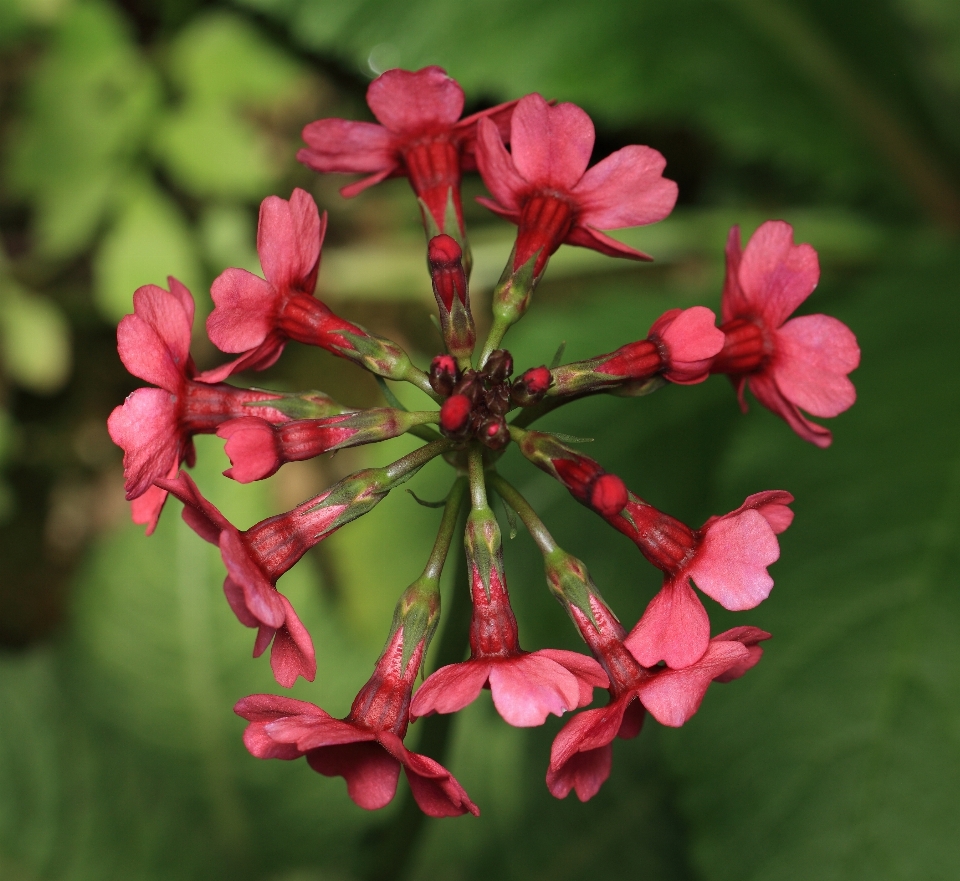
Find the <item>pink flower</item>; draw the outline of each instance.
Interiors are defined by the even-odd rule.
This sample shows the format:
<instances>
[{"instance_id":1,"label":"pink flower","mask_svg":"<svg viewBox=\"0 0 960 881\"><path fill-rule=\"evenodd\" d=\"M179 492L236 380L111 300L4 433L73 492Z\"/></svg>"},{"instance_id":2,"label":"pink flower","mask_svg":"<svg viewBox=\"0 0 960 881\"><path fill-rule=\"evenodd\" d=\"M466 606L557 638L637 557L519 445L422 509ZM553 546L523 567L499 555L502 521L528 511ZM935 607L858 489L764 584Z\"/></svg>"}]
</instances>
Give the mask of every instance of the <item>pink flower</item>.
<instances>
[{"instance_id":1,"label":"pink flower","mask_svg":"<svg viewBox=\"0 0 960 881\"><path fill-rule=\"evenodd\" d=\"M470 634L471 656L468 661L443 667L428 677L415 696L411 710L412 719L431 714L457 712L477 698L484 686L490 689L494 705L506 722L517 727L529 727L543 724L548 714L558 715L591 702L594 687L606 687L607 679L599 665L592 659L576 652L554 649L525 652L519 645L517 622L511 607L502 568L501 550L498 541L488 575L488 588L484 583L484 571L476 556L468 552L473 606Z\"/></svg>"},{"instance_id":2,"label":"pink flower","mask_svg":"<svg viewBox=\"0 0 960 881\"><path fill-rule=\"evenodd\" d=\"M154 531L168 492L154 485L155 479L175 477L182 463L192 466L195 460L193 434L214 433L222 422L250 412L249 404L279 399L279 395L236 388L211 380L211 372L199 374L189 352L195 302L187 288L171 276L169 292L152 284L140 288L134 293L134 313L123 318L118 327L118 352L125 366L132 374L160 387L136 389L121 406L115 408L107 421L111 439L124 450L126 498L132 501L133 521L147 526L147 535ZM272 421L283 422L289 418L277 410L257 408Z\"/></svg>"},{"instance_id":3,"label":"pink flower","mask_svg":"<svg viewBox=\"0 0 960 881\"><path fill-rule=\"evenodd\" d=\"M265 279L242 269L228 268L214 281L211 292L216 307L207 319L207 331L212 342L224 352L244 352L240 358L212 372L217 380L245 369L263 370L279 359L288 338L334 350L334 344L342 341L339 334L357 331L354 326L341 320L313 295L316 285L322 244L326 228L326 213L321 217L312 196L297 187L288 201L272 195L261 203L258 230L257 247Z\"/></svg>"},{"instance_id":4,"label":"pink flower","mask_svg":"<svg viewBox=\"0 0 960 881\"><path fill-rule=\"evenodd\" d=\"M727 265L722 304L722 330L726 336L725 346L715 360L712 372L730 374L745 412L744 388L747 384L760 403L785 420L800 437L824 448L832 442L831 431L803 417L801 409L819 417L833 417L852 406L857 394L847 375L859 365L860 353L854 334L839 320L819 313L786 320L813 291L820 277L816 251L809 244L793 245L793 228L783 221L768 221L760 226L741 253L739 226L732 227L726 247Z\"/></svg>"},{"instance_id":5,"label":"pink flower","mask_svg":"<svg viewBox=\"0 0 960 881\"><path fill-rule=\"evenodd\" d=\"M351 197L389 177L407 176L415 193L425 204L438 230L462 238L464 233L460 187L462 171L477 168L474 155L477 122L487 118L496 128L505 130L515 101L460 119L465 98L462 88L439 67L431 66L415 72L396 69L388 70L372 82L367 91L367 104L381 124L335 119L322 119L309 124L303 129L303 138L309 147L298 152L298 160L318 172L366 173L369 177L341 189L342 196ZM447 206L451 200L456 213L458 230L445 229Z\"/></svg>"},{"instance_id":6,"label":"pink flower","mask_svg":"<svg viewBox=\"0 0 960 881\"><path fill-rule=\"evenodd\" d=\"M510 153L504 148L504 140L494 123L482 119L478 126L477 160L483 180L494 199L480 198L482 204L519 226L513 269L517 270L539 251L533 274L539 277L550 255L563 243L590 248L608 255L641 259L652 259L603 234L599 231L649 224L663 219L671 212L677 197L677 184L662 177L665 161L660 153L646 146L627 146L587 170L595 138L593 123L582 109L568 102L550 106L539 94L529 95L519 101L511 119Z\"/></svg>"},{"instance_id":7,"label":"pink flower","mask_svg":"<svg viewBox=\"0 0 960 881\"><path fill-rule=\"evenodd\" d=\"M312 640L289 602L275 587L280 576L294 565L311 546L331 532L344 506L322 507L323 496L305 503L287 514L269 518L244 531L238 530L203 496L189 476L181 471L176 480L161 481L161 485L184 503L183 519L205 540L219 547L228 572L223 592L241 624L258 630L253 653L254 658L260 656L271 643L271 667L278 683L291 688L299 675L312 682L316 676L316 661Z\"/></svg>"},{"instance_id":8,"label":"pink flower","mask_svg":"<svg viewBox=\"0 0 960 881\"><path fill-rule=\"evenodd\" d=\"M411 689L422 661L425 641L420 640L404 663L403 628L396 628L378 662L372 677L358 694L347 717L340 721L311 703L269 695L256 695L245 698L235 706L235 712L250 722L244 734L244 742L251 754L259 758L295 759L305 754L312 769L326 776L343 776L351 799L362 808L373 810L386 806L395 795L400 769L404 769L416 802L426 814L434 817L455 816L469 812L478 816L479 810L453 776L436 761L406 749L402 742L407 729Z\"/></svg>"},{"instance_id":9,"label":"pink flower","mask_svg":"<svg viewBox=\"0 0 960 881\"><path fill-rule=\"evenodd\" d=\"M675 670L665 667L650 669L637 660L631 646L623 641L623 628L598 596L590 595L590 605L593 621L577 606L569 607L575 622L609 677L611 701L605 707L581 712L566 723L554 741L547 776L547 785L554 797L565 798L574 789L582 802L596 794L609 775L612 763L612 741L617 737L630 740L639 733L647 710L659 723L673 727L681 726L696 713L712 680L727 681L740 675L758 661L761 651L755 643L770 636L755 628L739 628L714 638L700 659L683 669Z\"/></svg>"},{"instance_id":10,"label":"pink flower","mask_svg":"<svg viewBox=\"0 0 960 881\"><path fill-rule=\"evenodd\" d=\"M709 643L709 621L703 605L690 586L691 578L702 591L729 610L752 609L767 597L774 584L766 569L780 557L776 535L788 528L793 516L788 506L794 498L784 491L769 491L751 495L737 510L719 517L712 517L696 532L632 495L623 512L607 521L633 540L647 559L665 573L663 588L652 600L625 643L640 663L650 668L662 660L673 669L687 668L702 657Z\"/></svg>"}]
</instances>

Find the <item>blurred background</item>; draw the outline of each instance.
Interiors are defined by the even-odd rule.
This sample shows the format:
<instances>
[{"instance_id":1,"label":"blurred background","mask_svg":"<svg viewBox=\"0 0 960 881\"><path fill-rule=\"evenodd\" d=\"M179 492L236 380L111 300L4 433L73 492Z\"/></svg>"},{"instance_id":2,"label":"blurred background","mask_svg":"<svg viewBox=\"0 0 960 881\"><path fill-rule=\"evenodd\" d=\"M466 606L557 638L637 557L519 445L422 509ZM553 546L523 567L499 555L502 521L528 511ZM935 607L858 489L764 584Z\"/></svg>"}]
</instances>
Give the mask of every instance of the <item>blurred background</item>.
<instances>
[{"instance_id":1,"label":"blurred background","mask_svg":"<svg viewBox=\"0 0 960 881\"><path fill-rule=\"evenodd\" d=\"M0 0L0 876L4 881L430 879L643 877L652 880L957 879L960 862L960 436L958 419L960 296L960 3L944 0L572 0L237 0ZM305 186L331 216L317 293L344 316L397 339L424 363L438 348L418 214L406 180L391 181L347 202L336 192L348 179L317 176L294 162L302 125L325 115L366 119L365 86L383 69L441 64L467 89L468 112L533 91L583 105L598 126L594 161L631 142L660 149L681 200L666 222L621 236L657 258L643 267L566 247L555 257L528 316L507 340L521 368L548 362L562 340L572 361L639 339L664 308L719 303L727 229L781 217L821 253L822 283L801 311L834 313L857 333L863 352L856 407L833 421L834 446L817 451L755 403L744 417L723 379L634 400L595 398L552 415L544 426L597 440L586 450L652 503L696 526L761 489L789 489L798 498L768 602L735 616L707 600L715 632L746 622L774 632L763 662L743 680L711 689L699 714L681 731L649 724L637 740L615 744L612 778L590 803L553 800L542 782L558 719L537 730L508 729L484 697L455 718L444 760L482 809L482 817L412 823L401 797L373 815L350 803L343 784L295 763L254 761L244 750L233 702L250 693L280 690L222 598L219 554L184 527L172 502L150 540L128 521L119 451L106 436L105 417L137 385L116 357L115 328L137 286L178 276L199 301L194 353L201 368L221 360L201 333L212 279L229 265L259 271L254 242L259 200ZM312 552L282 583L315 638L320 674L292 693L344 716L384 642L395 598L423 566L439 516L401 492ZM563 546L586 562L607 599L629 627L657 588L658 576L635 549L511 451L503 464ZM358 467L389 462L411 447L406 439L284 469L268 482L240 487L223 478L222 441L199 437L200 488L240 527L296 504ZM524 647L581 647L561 608L548 597L533 542L522 531L505 550ZM377 386L348 363L291 344L275 369L242 380L271 389L321 389L353 407L379 403ZM474 176L465 185L478 316L509 252L514 229L472 203L483 187ZM448 476L435 464L412 484L419 496L441 497Z\"/></svg>"}]
</instances>

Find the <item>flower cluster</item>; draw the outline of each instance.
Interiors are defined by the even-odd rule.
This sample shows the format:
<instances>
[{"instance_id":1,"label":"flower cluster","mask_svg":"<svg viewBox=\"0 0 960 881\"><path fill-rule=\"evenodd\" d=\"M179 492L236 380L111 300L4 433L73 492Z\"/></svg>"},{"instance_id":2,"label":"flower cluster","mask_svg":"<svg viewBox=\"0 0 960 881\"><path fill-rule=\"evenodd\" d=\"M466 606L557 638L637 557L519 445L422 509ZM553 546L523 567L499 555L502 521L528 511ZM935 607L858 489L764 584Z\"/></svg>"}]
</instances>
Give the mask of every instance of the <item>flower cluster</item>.
<instances>
[{"instance_id":1,"label":"flower cluster","mask_svg":"<svg viewBox=\"0 0 960 881\"><path fill-rule=\"evenodd\" d=\"M276 582L307 550L364 513L435 458L453 469L438 534L422 575L399 596L385 648L345 719L336 719L312 703L258 694L239 701L235 711L249 722L243 742L257 758L305 759L320 774L344 777L350 797L363 808L381 808L393 799L402 766L417 804L432 817L479 811L447 769L403 745L410 722L431 714L457 712L489 688L495 709L511 726L533 726L592 704L597 688L608 691L607 705L573 714L554 740L545 781L554 796L593 797L610 773L613 740L637 736L647 712L663 725L681 726L696 712L710 683L736 680L760 660L767 632L743 625L711 637L709 617L693 586L729 610L752 610L774 586L767 568L779 558L778 536L792 521L791 494L779 490L754 493L738 509L693 528L650 505L597 462L531 425L539 416L588 395L608 393L629 397L726 373L742 401L745 387L807 441L826 447L831 432L804 416L831 417L851 406L856 394L847 376L860 360L856 339L845 325L824 314L790 318L818 283L819 267L813 247L794 244L789 224L765 222L742 249L736 226L727 243L721 324L706 306L669 310L639 339L588 360L516 371L503 336L526 312L553 253L564 243L635 261L651 259L608 236L605 231L662 221L673 209L678 187L663 176L665 159L649 146L627 146L590 167L594 128L583 109L532 95L462 119L464 92L441 68L387 71L370 85L367 102L380 124L326 118L306 126L299 160L317 171L368 174L342 191L348 197L388 177L406 176L417 196L428 240L427 261L446 349L420 370L400 346L340 317L314 295L326 222L310 195L297 188L288 201L271 195L261 205L257 245L264 277L229 268L215 280L207 331L214 345L237 358L202 374L188 352L194 301L181 283L140 288L118 330L119 354L130 372L154 386L136 390L109 417L110 436L124 451L126 489L135 521L153 531L168 493L182 501L184 520L223 554L226 598L240 623L256 630L254 657L271 647L270 663L280 686L316 678L316 660L309 632ZM629 633L603 599L583 562L559 547L527 500L497 472L497 462L511 446L629 540L663 573L663 585ZM193 434L214 433L225 439L232 480L246 482L269 477L286 463L409 433L424 444L396 462L355 472L296 508L240 530L209 503L181 466L194 464ZM223 381L236 372L269 368L290 340L323 348L385 379L411 383L425 393L424 409L410 412L392 398L383 408L351 409L318 392L282 393L241 389ZM547 588L564 607L591 654L549 648L523 649L505 575L500 527L489 502L493 493L518 515L543 554ZM515 244L494 294L491 330L479 350L469 294L470 254L461 204L461 175L477 169L491 195L480 203L518 226ZM440 616L439 580L457 530L462 530L472 613L468 659L436 669L414 690Z\"/></svg>"}]
</instances>

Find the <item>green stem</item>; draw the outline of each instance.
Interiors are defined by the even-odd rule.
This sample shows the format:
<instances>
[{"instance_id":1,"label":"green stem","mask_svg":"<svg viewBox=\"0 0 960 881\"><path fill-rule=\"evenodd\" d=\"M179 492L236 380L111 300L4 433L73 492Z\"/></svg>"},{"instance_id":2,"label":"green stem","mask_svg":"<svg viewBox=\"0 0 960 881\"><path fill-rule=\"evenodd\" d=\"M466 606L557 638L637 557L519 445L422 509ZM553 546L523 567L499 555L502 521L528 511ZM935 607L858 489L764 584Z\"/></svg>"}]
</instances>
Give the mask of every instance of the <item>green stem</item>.
<instances>
[{"instance_id":1,"label":"green stem","mask_svg":"<svg viewBox=\"0 0 960 881\"><path fill-rule=\"evenodd\" d=\"M411 476L430 460L449 450L453 442L445 438L441 438L425 445L415 450L398 460L386 466L382 470L391 489Z\"/></svg>"},{"instance_id":2,"label":"green stem","mask_svg":"<svg viewBox=\"0 0 960 881\"><path fill-rule=\"evenodd\" d=\"M363 877L365 881L402 881L412 872L413 860L426 818L408 787L402 792L400 809L388 826L375 830L371 848L372 854ZM455 567L453 589L448 607L443 611L446 619L435 657L437 668L462 661L467 648L471 612L470 591L465 564ZM416 727L421 731L416 747L418 752L444 765L448 753L455 714L435 714L418 720ZM465 517L463 510L457 510L456 524L462 532ZM460 543L456 543L460 550L453 553L460 555L464 553Z\"/></svg>"},{"instance_id":3,"label":"green stem","mask_svg":"<svg viewBox=\"0 0 960 881\"><path fill-rule=\"evenodd\" d=\"M527 500L507 481L497 473L493 473L490 477L491 485L505 502L518 514L528 531L544 555L549 554L556 550L558 546L541 520Z\"/></svg>"},{"instance_id":4,"label":"green stem","mask_svg":"<svg viewBox=\"0 0 960 881\"><path fill-rule=\"evenodd\" d=\"M493 351L499 348L503 339L513 322L508 321L496 315L491 326L486 340L477 363L478 365L477 369L482 370Z\"/></svg>"},{"instance_id":5,"label":"green stem","mask_svg":"<svg viewBox=\"0 0 960 881\"><path fill-rule=\"evenodd\" d=\"M427 374L418 368L411 364L404 373L402 380L411 383L427 394L432 399L438 403L442 401L441 397L431 386Z\"/></svg>"},{"instance_id":6,"label":"green stem","mask_svg":"<svg viewBox=\"0 0 960 881\"><path fill-rule=\"evenodd\" d=\"M476 443L468 452L468 471L472 506L475 511L489 508L486 492L483 456L483 449Z\"/></svg>"},{"instance_id":7,"label":"green stem","mask_svg":"<svg viewBox=\"0 0 960 881\"><path fill-rule=\"evenodd\" d=\"M461 477L456 480L448 496L435 543L423 573L423 579L439 580L453 538L467 488L467 480Z\"/></svg>"}]
</instances>

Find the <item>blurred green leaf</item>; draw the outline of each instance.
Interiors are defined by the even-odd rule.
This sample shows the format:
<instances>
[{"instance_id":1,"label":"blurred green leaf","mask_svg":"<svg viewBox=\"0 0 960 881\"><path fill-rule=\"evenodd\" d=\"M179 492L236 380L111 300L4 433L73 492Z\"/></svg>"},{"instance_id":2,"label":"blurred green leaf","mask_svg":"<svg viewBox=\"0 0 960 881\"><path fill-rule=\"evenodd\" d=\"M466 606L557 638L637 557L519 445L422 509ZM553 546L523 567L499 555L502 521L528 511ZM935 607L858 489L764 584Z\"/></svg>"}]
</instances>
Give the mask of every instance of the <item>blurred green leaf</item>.
<instances>
[{"instance_id":1,"label":"blurred green leaf","mask_svg":"<svg viewBox=\"0 0 960 881\"><path fill-rule=\"evenodd\" d=\"M133 180L123 188L123 202L116 222L103 239L94 258L95 301L103 316L114 322L131 311L133 294L137 287L150 283L167 288L167 276L173 276L195 291L199 290L203 280L195 238L178 206L148 180Z\"/></svg>"},{"instance_id":2,"label":"blurred green leaf","mask_svg":"<svg viewBox=\"0 0 960 881\"><path fill-rule=\"evenodd\" d=\"M182 92L183 100L164 119L151 143L155 153L182 186L195 195L258 198L274 183L289 157L272 148L263 131L249 118L252 111L273 109L294 97L303 80L301 68L289 57L269 44L254 28L225 13L213 13L194 22L181 33L171 49L167 65L169 76Z\"/></svg>"},{"instance_id":3,"label":"blurred green leaf","mask_svg":"<svg viewBox=\"0 0 960 881\"><path fill-rule=\"evenodd\" d=\"M23 101L20 130L13 140L6 175L13 192L34 202L38 245L42 252L53 257L70 257L86 247L111 204L114 192L139 148L160 98L156 77L132 47L122 18L111 5L85 0L71 6L28 86Z\"/></svg>"},{"instance_id":4,"label":"blurred green leaf","mask_svg":"<svg viewBox=\"0 0 960 881\"><path fill-rule=\"evenodd\" d=\"M68 378L71 366L71 355L68 326L65 317L53 303L39 296L25 293L0 275L0 346L5 370L14 382L34 392L50 393L59 389Z\"/></svg>"},{"instance_id":5,"label":"blurred green leaf","mask_svg":"<svg viewBox=\"0 0 960 881\"><path fill-rule=\"evenodd\" d=\"M960 545L960 405L955 333L960 321L955 282L960 266L949 246L932 259L880 265L835 312L858 333L865 364L854 376L859 398L853 410L835 421L835 445L824 453L790 437L780 422L766 413L751 414L724 459L719 490L724 499L738 496L731 487L787 488L797 496L795 523L782 538L783 558L773 569L777 585L770 599L749 615L749 621L775 633L764 661L743 680L709 695L703 712L674 737L663 737L672 770L681 781L680 804L690 824L693 859L704 879L952 879L960 862L955 826L960 785L960 594L956 575ZM923 290L923 309L904 292ZM714 626L722 630L734 616L723 616Z\"/></svg>"}]
</instances>

